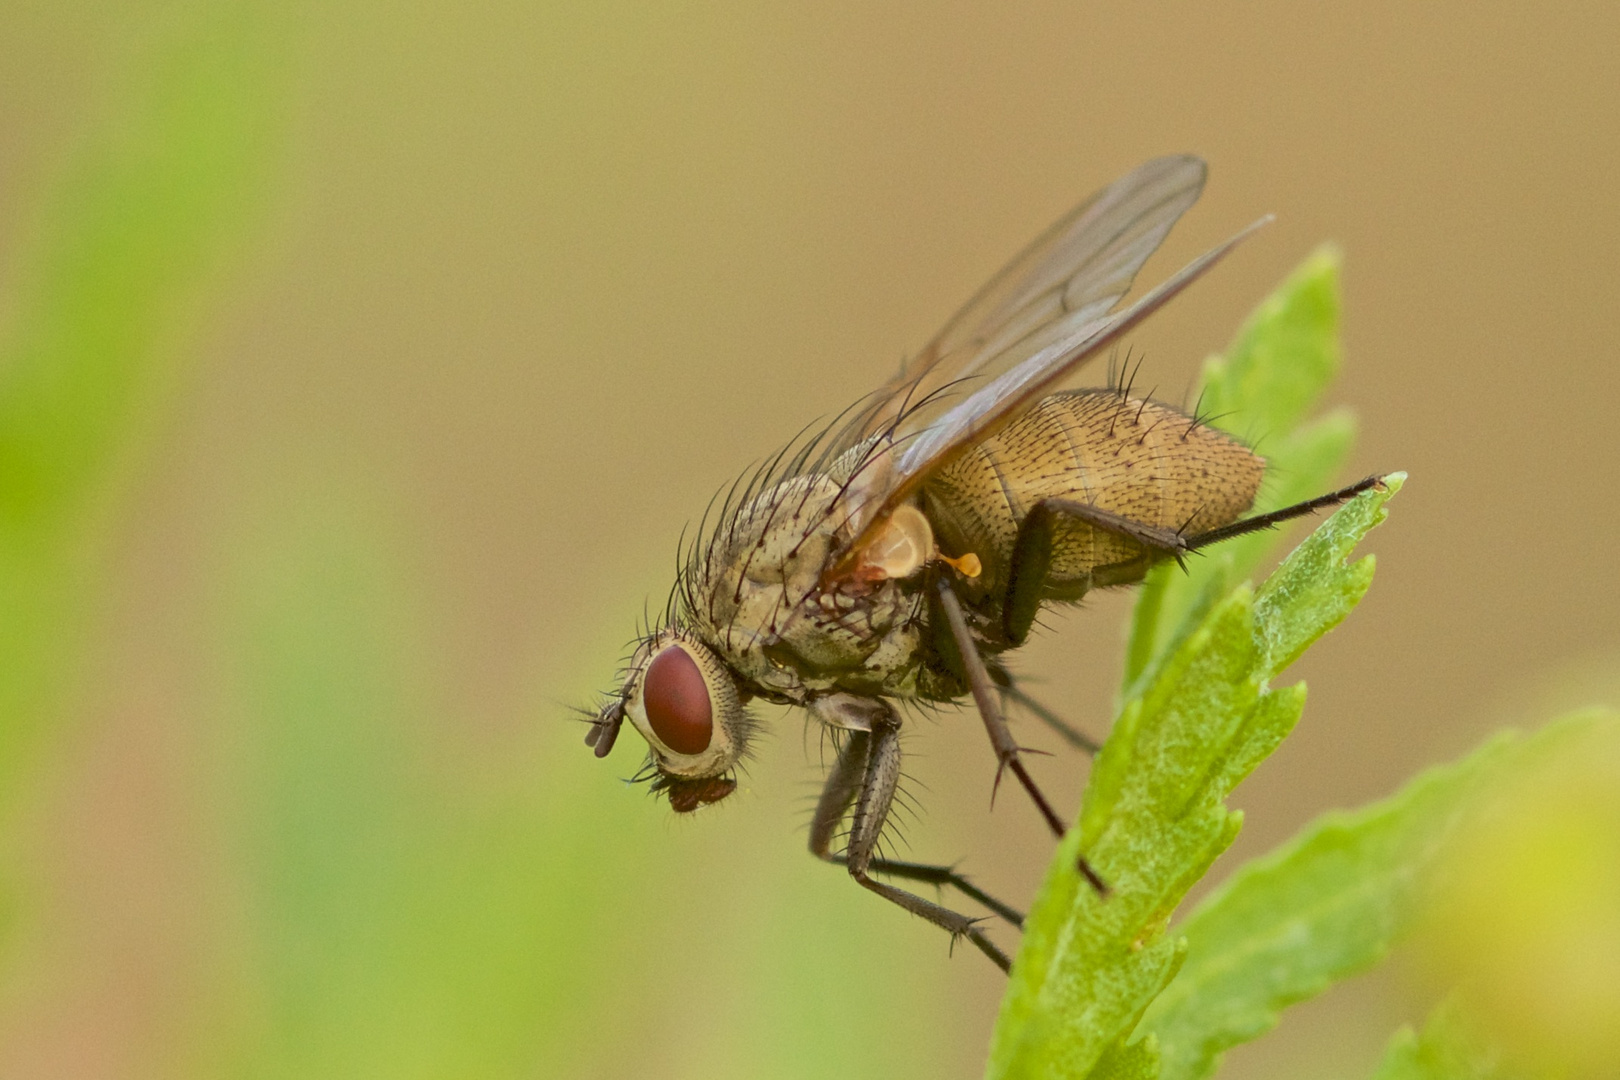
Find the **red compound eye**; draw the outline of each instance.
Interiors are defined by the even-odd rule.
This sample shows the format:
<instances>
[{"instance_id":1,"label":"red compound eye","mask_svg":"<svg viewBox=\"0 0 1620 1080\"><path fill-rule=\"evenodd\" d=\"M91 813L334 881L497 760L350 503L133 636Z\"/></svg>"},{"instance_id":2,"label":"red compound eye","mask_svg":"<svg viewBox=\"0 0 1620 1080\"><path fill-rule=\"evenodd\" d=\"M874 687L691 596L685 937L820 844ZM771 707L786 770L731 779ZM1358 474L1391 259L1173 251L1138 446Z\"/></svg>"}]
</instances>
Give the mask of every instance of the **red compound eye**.
<instances>
[{"instance_id":1,"label":"red compound eye","mask_svg":"<svg viewBox=\"0 0 1620 1080\"><path fill-rule=\"evenodd\" d=\"M682 755L696 755L708 748L713 732L712 707L707 687L697 664L683 648L671 646L662 650L649 664L644 680L643 693L646 714L653 731L668 748Z\"/></svg>"}]
</instances>

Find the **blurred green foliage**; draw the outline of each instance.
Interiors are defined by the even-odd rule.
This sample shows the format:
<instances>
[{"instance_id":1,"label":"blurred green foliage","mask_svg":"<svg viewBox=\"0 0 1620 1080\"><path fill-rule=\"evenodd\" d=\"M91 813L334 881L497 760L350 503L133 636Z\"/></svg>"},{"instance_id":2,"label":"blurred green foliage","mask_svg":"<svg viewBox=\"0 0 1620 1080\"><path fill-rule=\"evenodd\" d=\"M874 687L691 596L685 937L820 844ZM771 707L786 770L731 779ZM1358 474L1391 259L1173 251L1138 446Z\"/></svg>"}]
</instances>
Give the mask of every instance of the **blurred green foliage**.
<instances>
[{"instance_id":1,"label":"blurred green foliage","mask_svg":"<svg viewBox=\"0 0 1620 1080\"><path fill-rule=\"evenodd\" d=\"M1480 805L1443 856L1440 880L1425 916L1419 943L1427 983L1442 990L1452 989L1456 1005L1500 1050L1505 1073L1565 1080L1602 1080L1620 1070L1620 717L1602 710L1572 717L1528 741L1527 750L1560 739L1538 754L1516 753L1511 768L1497 770Z\"/></svg>"},{"instance_id":2,"label":"blurred green foliage","mask_svg":"<svg viewBox=\"0 0 1620 1080\"><path fill-rule=\"evenodd\" d=\"M1507 1080L1510 1074L1501 1069L1499 1055L1481 1044L1479 1034L1462 1014L1455 1002L1447 1001L1437 1008L1426 1023L1420 1034L1407 1027L1392 1038L1373 1080Z\"/></svg>"},{"instance_id":3,"label":"blurred green foliage","mask_svg":"<svg viewBox=\"0 0 1620 1080\"><path fill-rule=\"evenodd\" d=\"M79 138L61 175L23 231L24 242L7 267L8 317L0 332L0 754L0 795L11 797L18 773L43 728L61 715L106 537L116 526L117 472L134 468L141 439L164 415L186 355L183 344L197 311L218 288L221 271L260 214L285 106L286 41L277 6L246 4L208 6L176 21L150 45L111 115Z\"/></svg>"},{"instance_id":4,"label":"blurred green foliage","mask_svg":"<svg viewBox=\"0 0 1620 1080\"><path fill-rule=\"evenodd\" d=\"M444 762L440 690L408 534L371 477L343 475L299 449L270 467L277 479L244 492L235 529L211 538L204 575L209 648L195 657L199 683L212 688L196 767L217 896L189 911L190 989L152 1007L166 1033L143 1053L160 1075L342 1077L631 1075L651 1060L668 1076L936 1075L945 1062L927 1035L948 988L898 964L922 936L949 963L931 928L864 918L870 899L745 814L719 818L696 849L668 843L669 821L589 755L557 702L523 702L526 736L499 762ZM175 4L131 56L128 88L80 141L28 230L29 244L9 269L12 314L0 346L0 779L11 792L53 720L67 715L108 548L129 514L143 448L180 388L197 325L217 307L270 191L299 56L296 6ZM852 973L867 1001L856 1017L847 1013ZM792 987L780 995L749 992L762 983Z\"/></svg>"},{"instance_id":5,"label":"blurred green foliage","mask_svg":"<svg viewBox=\"0 0 1620 1080\"><path fill-rule=\"evenodd\" d=\"M907 1024L874 1007L857 1023L845 1015L851 981L896 1011L937 1000L899 963L893 925L858 918L866 898L748 814L709 823L730 833L694 853L669 843L666 816L583 749L576 724L544 722L505 765L471 781L437 761L432 668L416 604L420 588L384 510L355 505L353 480L307 474L287 484L225 543L217 609L224 667L219 676L223 723L214 762L248 935L228 937L216 976L226 992L191 1025L194 1042L181 1056L188 1073L213 1076L386 1077L633 1075L650 1060L666 1075L819 1077L850 1074L927 1075L941 1064L921 1053L928 1013ZM728 956L715 948L740 936L749 946ZM761 984L792 988L779 995L748 994ZM663 960L646 963L649 942Z\"/></svg>"},{"instance_id":6,"label":"blurred green foliage","mask_svg":"<svg viewBox=\"0 0 1620 1080\"><path fill-rule=\"evenodd\" d=\"M614 895L631 889L649 854L620 841L610 861L599 857L604 834L623 827L639 807L597 776L552 773L547 783L484 799L437 782L428 754L430 686L423 642L412 639L411 576L389 541L391 532L334 486L310 476L294 496L229 546L232 566L218 606L229 669L222 674L225 698L238 704L220 760L253 939L236 958L238 1039L198 1049L222 1074L313 1077L519 1075L542 1045L559 1071L571 1054L587 1053L604 1005L601 972L634 967L625 939L612 925Z\"/></svg>"}]
</instances>

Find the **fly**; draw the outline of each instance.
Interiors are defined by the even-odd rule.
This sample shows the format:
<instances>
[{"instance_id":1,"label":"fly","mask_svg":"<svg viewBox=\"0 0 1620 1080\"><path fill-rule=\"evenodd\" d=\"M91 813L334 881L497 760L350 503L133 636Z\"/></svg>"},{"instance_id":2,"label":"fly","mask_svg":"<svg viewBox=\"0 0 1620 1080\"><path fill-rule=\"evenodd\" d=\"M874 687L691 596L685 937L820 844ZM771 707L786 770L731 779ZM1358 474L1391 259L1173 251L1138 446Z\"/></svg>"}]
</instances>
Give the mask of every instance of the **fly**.
<instances>
[{"instance_id":1,"label":"fly","mask_svg":"<svg viewBox=\"0 0 1620 1080\"><path fill-rule=\"evenodd\" d=\"M586 740L600 758L610 751L627 717L650 747L641 776L683 814L728 796L759 720L747 708L753 700L800 707L831 731L839 750L814 812L809 847L817 858L844 865L857 883L974 945L1005 971L1010 961L974 920L883 879L952 886L1018 926L1020 913L986 895L949 867L891 860L875 854L901 774L899 703L974 701L997 759L996 782L1011 771L1057 837L1065 826L1024 767L1002 711L1003 697L1020 702L1075 741L1084 739L1018 688L1003 659L1026 640L1042 605L1077 601L1092 589L1135 584L1156 564L1339 502L1380 482L1377 477L1284 509L1248 518L1266 463L1249 446L1169 406L1118 388L1058 390L1059 383L1202 275L1266 218L1209 251L1132 304L1115 312L1139 269L1202 191L1207 167L1194 156L1150 160L1070 211L1002 270L900 372L820 435L795 442L724 496L686 549L665 618L635 644L620 687L595 711ZM1100 894L1107 888L1082 855L1077 867ZM847 841L835 850L839 827L848 820Z\"/></svg>"}]
</instances>

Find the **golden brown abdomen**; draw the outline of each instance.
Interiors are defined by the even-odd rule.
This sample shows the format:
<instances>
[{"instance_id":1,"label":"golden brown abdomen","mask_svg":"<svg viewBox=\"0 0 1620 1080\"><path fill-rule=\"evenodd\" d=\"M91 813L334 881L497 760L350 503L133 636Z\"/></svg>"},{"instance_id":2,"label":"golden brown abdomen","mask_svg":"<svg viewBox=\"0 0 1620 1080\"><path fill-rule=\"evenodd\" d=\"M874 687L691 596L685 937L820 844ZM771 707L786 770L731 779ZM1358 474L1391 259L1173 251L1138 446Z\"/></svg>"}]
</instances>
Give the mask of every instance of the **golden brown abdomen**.
<instances>
[{"instance_id":1,"label":"golden brown abdomen","mask_svg":"<svg viewBox=\"0 0 1620 1080\"><path fill-rule=\"evenodd\" d=\"M1111 389L1084 389L1050 395L997 433L945 465L924 487L924 506L946 554L976 553L985 565L981 587L999 596L1007 580L1007 565L1020 521L1039 500L1056 497L1082 502L1138 522L1192 534L1235 521L1252 505L1264 471L1265 460L1230 436L1161 403L1124 397ZM1056 528L1048 594L1054 598L1075 598L1093 584L1093 571L1101 571L1097 585L1138 578L1150 560L1139 542L1066 518Z\"/></svg>"}]
</instances>

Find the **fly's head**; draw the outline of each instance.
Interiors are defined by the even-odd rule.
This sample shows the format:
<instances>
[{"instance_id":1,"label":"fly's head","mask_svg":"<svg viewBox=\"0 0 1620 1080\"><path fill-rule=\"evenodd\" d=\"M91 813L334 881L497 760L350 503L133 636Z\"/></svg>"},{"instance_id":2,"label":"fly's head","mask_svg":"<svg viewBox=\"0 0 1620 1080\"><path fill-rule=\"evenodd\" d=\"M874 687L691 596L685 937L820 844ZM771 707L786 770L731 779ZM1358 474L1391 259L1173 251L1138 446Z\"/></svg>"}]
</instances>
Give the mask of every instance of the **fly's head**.
<instances>
[{"instance_id":1,"label":"fly's head","mask_svg":"<svg viewBox=\"0 0 1620 1080\"><path fill-rule=\"evenodd\" d=\"M600 709L586 741L605 757L626 718L649 744L649 761L637 778L649 780L654 791L666 794L674 811L685 813L726 797L736 789L735 767L746 754L752 725L735 680L719 657L696 637L679 629L664 629L644 640L633 655L623 688Z\"/></svg>"}]
</instances>

